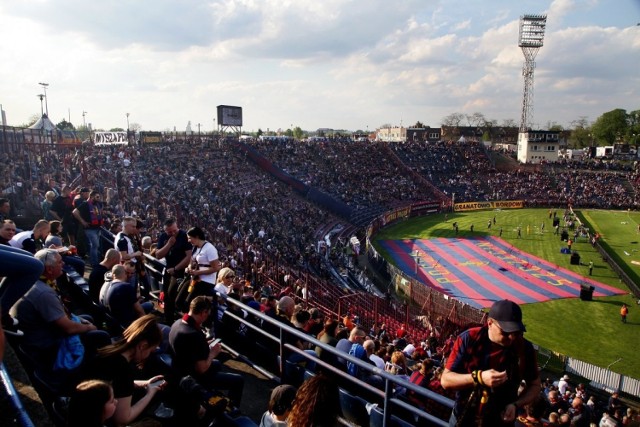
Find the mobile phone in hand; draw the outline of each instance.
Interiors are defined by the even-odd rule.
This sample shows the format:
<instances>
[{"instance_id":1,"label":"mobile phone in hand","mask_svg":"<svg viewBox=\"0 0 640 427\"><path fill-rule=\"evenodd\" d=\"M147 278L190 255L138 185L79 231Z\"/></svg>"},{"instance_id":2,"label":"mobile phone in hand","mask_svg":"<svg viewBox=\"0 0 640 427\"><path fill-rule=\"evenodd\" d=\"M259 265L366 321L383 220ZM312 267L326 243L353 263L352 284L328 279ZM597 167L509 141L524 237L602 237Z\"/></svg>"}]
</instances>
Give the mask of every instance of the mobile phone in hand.
<instances>
[{"instance_id":1,"label":"mobile phone in hand","mask_svg":"<svg viewBox=\"0 0 640 427\"><path fill-rule=\"evenodd\" d=\"M165 380L163 379L159 379L150 383L149 386L153 387L157 387L162 386L165 382Z\"/></svg>"},{"instance_id":2,"label":"mobile phone in hand","mask_svg":"<svg viewBox=\"0 0 640 427\"><path fill-rule=\"evenodd\" d=\"M210 348L212 348L216 346L217 344L221 342L221 339L217 338L219 339L216 339L209 344Z\"/></svg>"}]
</instances>

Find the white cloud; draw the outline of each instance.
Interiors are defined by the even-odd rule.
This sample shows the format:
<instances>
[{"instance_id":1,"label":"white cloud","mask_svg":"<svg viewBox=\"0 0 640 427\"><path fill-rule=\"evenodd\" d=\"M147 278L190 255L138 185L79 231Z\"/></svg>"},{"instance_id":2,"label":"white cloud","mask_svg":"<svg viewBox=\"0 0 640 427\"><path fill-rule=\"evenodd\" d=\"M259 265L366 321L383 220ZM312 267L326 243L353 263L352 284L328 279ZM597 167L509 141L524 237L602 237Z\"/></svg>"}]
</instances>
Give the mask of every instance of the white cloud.
<instances>
[{"instance_id":1,"label":"white cloud","mask_svg":"<svg viewBox=\"0 0 640 427\"><path fill-rule=\"evenodd\" d=\"M380 0L361 2L351 0L299 1L254 0L120 1L82 2L75 0L28 0L0 4L0 32L5 60L0 67L0 100L12 124L20 124L39 110L37 81L50 82L49 107L55 121L71 112L73 122L80 123L82 110L96 126L107 128L123 125L125 112L147 129L183 128L189 120L211 130L217 104L242 105L247 129L288 127L292 122L306 129L329 127L351 129L418 120L437 127L443 117L455 111L470 113L477 111L497 120L519 117L522 87L521 69L524 58L517 45L518 17L525 13L549 13L546 41L538 56L535 77L535 122L543 123L552 120L566 124L582 114L592 119L612 108L638 109L640 50L640 27L623 22L635 12L633 0L619 0L617 9L597 0L522 1L494 0L477 4L462 0L389 2Z\"/></svg>"}]
</instances>

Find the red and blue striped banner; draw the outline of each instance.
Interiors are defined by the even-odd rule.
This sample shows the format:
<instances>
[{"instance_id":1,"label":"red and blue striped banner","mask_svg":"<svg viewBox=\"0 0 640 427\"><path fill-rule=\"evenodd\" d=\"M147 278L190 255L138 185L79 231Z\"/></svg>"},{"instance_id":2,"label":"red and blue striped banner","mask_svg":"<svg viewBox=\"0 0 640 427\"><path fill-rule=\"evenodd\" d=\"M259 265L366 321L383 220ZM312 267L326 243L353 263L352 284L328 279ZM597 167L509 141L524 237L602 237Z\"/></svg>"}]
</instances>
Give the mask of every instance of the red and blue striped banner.
<instances>
[{"instance_id":1,"label":"red and blue striped banner","mask_svg":"<svg viewBox=\"0 0 640 427\"><path fill-rule=\"evenodd\" d=\"M493 302L502 299L510 299L520 304L534 303L563 298L578 298L583 286L594 286L593 297L624 294L625 291L590 279L545 260L519 250L502 239L492 236L479 238L440 238L425 240L389 240L379 241L382 246L392 257L397 265L407 275L454 298L477 308L483 308L491 306Z\"/></svg>"}]
</instances>

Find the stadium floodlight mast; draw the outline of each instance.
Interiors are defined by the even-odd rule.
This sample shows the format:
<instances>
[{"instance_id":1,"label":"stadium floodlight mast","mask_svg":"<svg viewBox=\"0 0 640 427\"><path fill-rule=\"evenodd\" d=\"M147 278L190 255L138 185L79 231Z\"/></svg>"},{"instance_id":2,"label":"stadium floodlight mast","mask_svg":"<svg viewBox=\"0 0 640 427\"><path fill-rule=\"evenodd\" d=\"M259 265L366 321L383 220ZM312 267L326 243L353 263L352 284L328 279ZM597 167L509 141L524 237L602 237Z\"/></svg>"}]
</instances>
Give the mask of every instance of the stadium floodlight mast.
<instances>
[{"instance_id":1,"label":"stadium floodlight mast","mask_svg":"<svg viewBox=\"0 0 640 427\"><path fill-rule=\"evenodd\" d=\"M533 119L533 91L534 79L535 59L539 49L543 46L543 42L546 25L547 15L524 15L520 17L519 40L518 45L522 50L525 57L525 62L523 66L523 70L524 84L520 127L519 131L522 133L528 130Z\"/></svg>"},{"instance_id":2,"label":"stadium floodlight mast","mask_svg":"<svg viewBox=\"0 0 640 427\"><path fill-rule=\"evenodd\" d=\"M42 87L44 91L45 109L48 118L49 113L48 112L48 104L47 93L47 89L49 85L48 83L39 82L38 84Z\"/></svg>"}]
</instances>

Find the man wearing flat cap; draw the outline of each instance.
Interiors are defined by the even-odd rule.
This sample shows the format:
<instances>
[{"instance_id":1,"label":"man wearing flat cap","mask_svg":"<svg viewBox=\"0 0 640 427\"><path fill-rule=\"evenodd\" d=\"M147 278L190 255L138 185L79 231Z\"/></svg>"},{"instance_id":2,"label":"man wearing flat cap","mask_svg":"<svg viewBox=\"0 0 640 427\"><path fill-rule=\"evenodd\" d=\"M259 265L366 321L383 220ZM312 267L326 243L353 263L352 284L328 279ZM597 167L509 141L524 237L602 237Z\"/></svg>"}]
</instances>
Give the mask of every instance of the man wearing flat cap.
<instances>
[{"instance_id":1,"label":"man wearing flat cap","mask_svg":"<svg viewBox=\"0 0 640 427\"><path fill-rule=\"evenodd\" d=\"M450 426L513 426L518 412L527 404L533 402L540 392L541 386L535 350L531 343L524 338L523 334L526 330L522 320L522 311L517 304L509 300L501 300L494 303L490 309L487 324L481 327L471 328L458 336L447 360L441 380L442 386L447 390L456 390L456 403L450 419ZM518 390L522 382L526 385L519 395Z\"/></svg>"}]
</instances>

